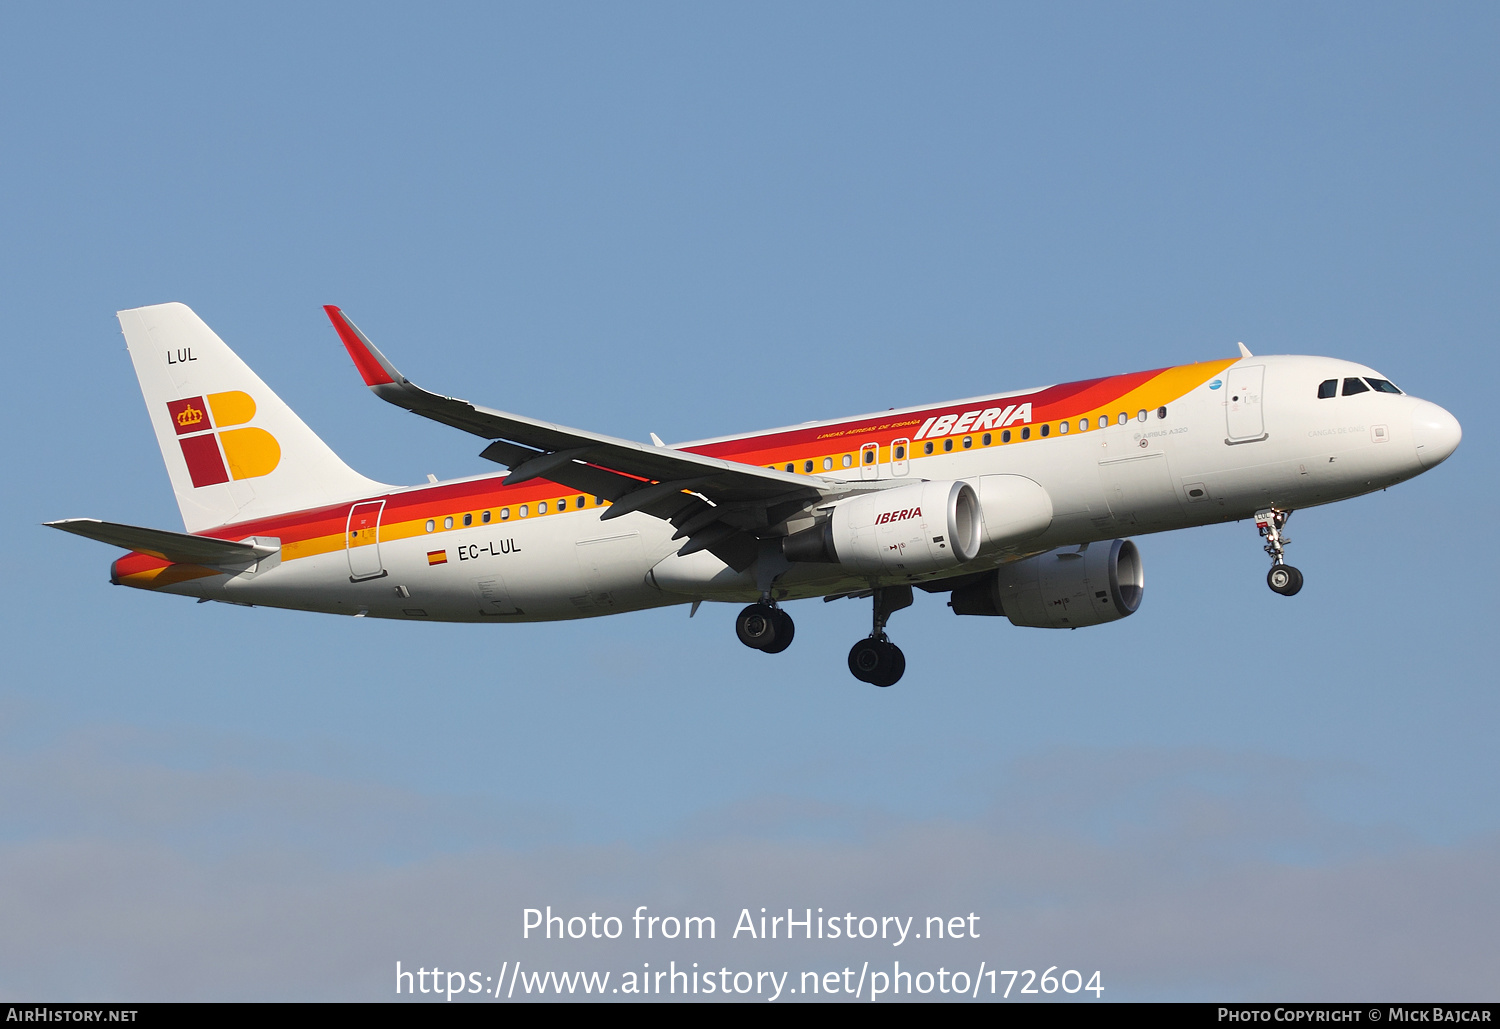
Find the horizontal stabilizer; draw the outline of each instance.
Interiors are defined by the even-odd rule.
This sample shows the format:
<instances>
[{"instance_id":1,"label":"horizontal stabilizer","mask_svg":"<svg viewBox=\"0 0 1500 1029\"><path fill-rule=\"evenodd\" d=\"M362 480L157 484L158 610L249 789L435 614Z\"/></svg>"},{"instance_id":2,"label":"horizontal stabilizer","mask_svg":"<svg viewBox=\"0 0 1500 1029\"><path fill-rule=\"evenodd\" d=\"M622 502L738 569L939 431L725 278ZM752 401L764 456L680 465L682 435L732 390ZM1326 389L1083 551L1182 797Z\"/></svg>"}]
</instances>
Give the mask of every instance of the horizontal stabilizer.
<instances>
[{"instance_id":1,"label":"horizontal stabilizer","mask_svg":"<svg viewBox=\"0 0 1500 1029\"><path fill-rule=\"evenodd\" d=\"M275 546L225 540L85 518L73 518L43 523L51 527L172 562L213 565L231 565L252 563L275 554L279 548Z\"/></svg>"}]
</instances>

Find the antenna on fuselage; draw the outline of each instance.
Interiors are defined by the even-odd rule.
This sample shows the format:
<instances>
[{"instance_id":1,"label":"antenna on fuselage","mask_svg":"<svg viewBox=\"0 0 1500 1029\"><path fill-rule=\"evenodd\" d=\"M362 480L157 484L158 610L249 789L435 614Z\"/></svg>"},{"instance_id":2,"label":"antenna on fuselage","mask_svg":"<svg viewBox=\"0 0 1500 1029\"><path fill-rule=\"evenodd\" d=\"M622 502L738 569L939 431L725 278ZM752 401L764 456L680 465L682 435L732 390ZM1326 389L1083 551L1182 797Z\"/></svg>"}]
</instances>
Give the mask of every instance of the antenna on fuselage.
<instances>
[{"instance_id":1,"label":"antenna on fuselage","mask_svg":"<svg viewBox=\"0 0 1500 1029\"><path fill-rule=\"evenodd\" d=\"M1245 345L1243 342L1239 342L1237 345L1243 358L1250 358L1254 356L1251 352Z\"/></svg>"}]
</instances>

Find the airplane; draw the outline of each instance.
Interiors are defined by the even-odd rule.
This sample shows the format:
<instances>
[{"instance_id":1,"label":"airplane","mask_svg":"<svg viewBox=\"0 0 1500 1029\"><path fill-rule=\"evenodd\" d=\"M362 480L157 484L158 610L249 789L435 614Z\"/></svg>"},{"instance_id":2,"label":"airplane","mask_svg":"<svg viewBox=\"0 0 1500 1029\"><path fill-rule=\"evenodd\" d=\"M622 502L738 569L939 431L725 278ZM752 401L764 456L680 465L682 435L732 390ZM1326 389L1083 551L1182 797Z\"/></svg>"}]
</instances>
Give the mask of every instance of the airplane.
<instances>
[{"instance_id":1,"label":"airplane","mask_svg":"<svg viewBox=\"0 0 1500 1029\"><path fill-rule=\"evenodd\" d=\"M110 569L113 584L216 601L400 620L510 623L578 618L705 601L747 603L734 622L741 643L770 655L787 650L796 628L783 603L812 597L872 600L872 631L849 651L848 668L859 681L886 688L902 678L906 658L885 632L893 613L913 604L913 589L947 595L956 615L1004 617L1016 626L1070 629L1115 621L1139 610L1144 590L1143 559L1131 536L1252 518L1271 561L1267 585L1288 598L1302 589L1303 575L1285 561L1285 524L1294 510L1359 496L1414 477L1448 459L1462 439L1459 421L1437 404L1407 395L1371 367L1313 356L1240 356L667 446L653 434L648 444L570 428L427 391L408 380L336 306L324 309L365 384L379 399L487 440L481 455L507 471L405 487L377 483L350 469L187 305L167 303L117 313L184 522L184 533L75 517L47 525L127 549Z\"/></svg>"}]
</instances>

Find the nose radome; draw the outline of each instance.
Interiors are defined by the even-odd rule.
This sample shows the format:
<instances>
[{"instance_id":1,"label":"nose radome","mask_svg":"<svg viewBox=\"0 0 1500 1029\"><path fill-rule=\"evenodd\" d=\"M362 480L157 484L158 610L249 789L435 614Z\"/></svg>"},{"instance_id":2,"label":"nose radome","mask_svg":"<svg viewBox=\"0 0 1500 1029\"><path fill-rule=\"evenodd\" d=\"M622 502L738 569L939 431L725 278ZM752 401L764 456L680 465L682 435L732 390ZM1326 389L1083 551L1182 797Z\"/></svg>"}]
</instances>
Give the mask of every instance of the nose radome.
<instances>
[{"instance_id":1,"label":"nose radome","mask_svg":"<svg viewBox=\"0 0 1500 1029\"><path fill-rule=\"evenodd\" d=\"M1462 436L1461 426L1454 416L1439 406L1427 401L1419 401L1412 415L1413 436L1418 459L1425 469L1435 467L1451 455L1459 444Z\"/></svg>"}]
</instances>

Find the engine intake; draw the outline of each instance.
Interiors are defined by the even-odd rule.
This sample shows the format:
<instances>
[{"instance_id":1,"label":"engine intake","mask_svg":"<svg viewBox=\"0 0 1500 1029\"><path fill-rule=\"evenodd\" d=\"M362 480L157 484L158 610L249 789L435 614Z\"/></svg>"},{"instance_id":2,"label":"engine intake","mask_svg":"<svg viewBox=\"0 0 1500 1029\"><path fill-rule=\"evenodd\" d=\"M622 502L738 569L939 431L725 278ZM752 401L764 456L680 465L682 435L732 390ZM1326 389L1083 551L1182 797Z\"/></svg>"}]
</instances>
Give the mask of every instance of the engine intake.
<instances>
[{"instance_id":1,"label":"engine intake","mask_svg":"<svg viewBox=\"0 0 1500 1029\"><path fill-rule=\"evenodd\" d=\"M979 552L982 522L978 498L973 487L962 481L934 481L893 488L851 498L835 505L828 519L783 539L783 553L789 560L799 562L832 562L861 573L877 575L908 575L948 569L973 559Z\"/></svg>"},{"instance_id":2,"label":"engine intake","mask_svg":"<svg viewBox=\"0 0 1500 1029\"><path fill-rule=\"evenodd\" d=\"M953 591L951 605L956 614L998 616L1004 614L1016 626L1070 628L1107 623L1136 613L1143 597L1143 567L1138 548L1130 540L1116 540L1054 550L1027 559L1005 564L977 581Z\"/></svg>"}]
</instances>

